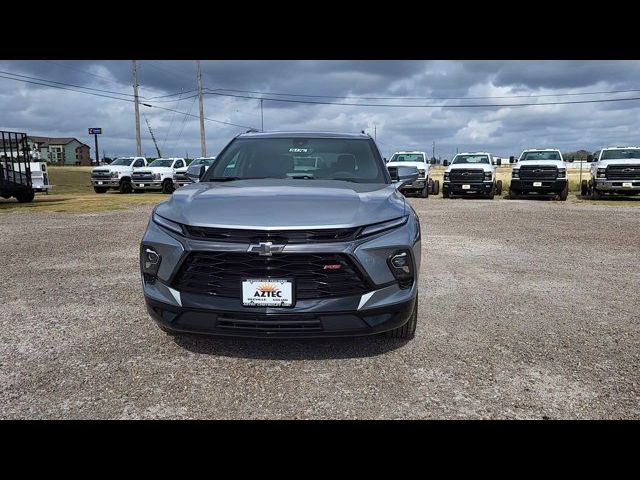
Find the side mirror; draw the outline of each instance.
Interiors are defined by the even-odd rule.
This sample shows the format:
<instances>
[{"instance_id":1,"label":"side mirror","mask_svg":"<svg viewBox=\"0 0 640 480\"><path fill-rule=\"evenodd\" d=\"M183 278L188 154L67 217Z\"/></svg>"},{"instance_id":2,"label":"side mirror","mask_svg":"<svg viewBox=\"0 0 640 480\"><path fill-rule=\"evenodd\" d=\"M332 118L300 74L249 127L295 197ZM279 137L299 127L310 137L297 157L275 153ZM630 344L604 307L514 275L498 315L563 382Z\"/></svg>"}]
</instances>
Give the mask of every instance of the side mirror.
<instances>
[{"instance_id":1,"label":"side mirror","mask_svg":"<svg viewBox=\"0 0 640 480\"><path fill-rule=\"evenodd\" d=\"M430 162L431 165L436 165L436 159L434 158L432 158Z\"/></svg>"},{"instance_id":2,"label":"side mirror","mask_svg":"<svg viewBox=\"0 0 640 480\"><path fill-rule=\"evenodd\" d=\"M509 163L516 163L515 158L514 156L510 156L509 159Z\"/></svg>"},{"instance_id":3,"label":"side mirror","mask_svg":"<svg viewBox=\"0 0 640 480\"><path fill-rule=\"evenodd\" d=\"M589 154L587 157L587 162L594 162L595 160L593 156L594 155Z\"/></svg>"},{"instance_id":4,"label":"side mirror","mask_svg":"<svg viewBox=\"0 0 640 480\"><path fill-rule=\"evenodd\" d=\"M391 178L393 182L398 184L398 188L403 185L412 183L416 181L419 177L419 173L417 167L399 166L397 167L389 167L389 171Z\"/></svg>"},{"instance_id":5,"label":"side mirror","mask_svg":"<svg viewBox=\"0 0 640 480\"><path fill-rule=\"evenodd\" d=\"M447 167L449 165L449 161L446 159L444 160L443 161L443 166Z\"/></svg>"},{"instance_id":6,"label":"side mirror","mask_svg":"<svg viewBox=\"0 0 640 480\"><path fill-rule=\"evenodd\" d=\"M496 165L499 166L501 166L501 160L499 157L496 161Z\"/></svg>"},{"instance_id":7,"label":"side mirror","mask_svg":"<svg viewBox=\"0 0 640 480\"><path fill-rule=\"evenodd\" d=\"M388 161L386 157L383 157L384 162L387 163Z\"/></svg>"},{"instance_id":8,"label":"side mirror","mask_svg":"<svg viewBox=\"0 0 640 480\"><path fill-rule=\"evenodd\" d=\"M567 162L572 163L574 162L574 157L570 157L567 161Z\"/></svg>"},{"instance_id":9,"label":"side mirror","mask_svg":"<svg viewBox=\"0 0 640 480\"><path fill-rule=\"evenodd\" d=\"M192 165L187 168L187 176L192 182L196 183L200 181L206 171L206 166L201 164L202 165Z\"/></svg>"}]
</instances>

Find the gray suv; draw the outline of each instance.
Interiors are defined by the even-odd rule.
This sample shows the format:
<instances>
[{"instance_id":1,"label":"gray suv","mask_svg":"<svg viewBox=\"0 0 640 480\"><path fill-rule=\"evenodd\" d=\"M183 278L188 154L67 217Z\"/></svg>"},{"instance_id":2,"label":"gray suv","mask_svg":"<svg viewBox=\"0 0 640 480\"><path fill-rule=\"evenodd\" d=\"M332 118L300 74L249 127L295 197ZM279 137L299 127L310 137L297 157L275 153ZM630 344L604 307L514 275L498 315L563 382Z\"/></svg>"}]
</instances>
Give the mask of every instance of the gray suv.
<instances>
[{"instance_id":1,"label":"gray suv","mask_svg":"<svg viewBox=\"0 0 640 480\"><path fill-rule=\"evenodd\" d=\"M397 189L418 177L416 168L399 167L399 181L393 182L373 138L364 134L306 133L245 133L234 138L221 152L212 167L201 166L196 182L176 190L170 198L155 207L140 246L140 264L144 294L148 312L164 331L263 337L302 337L363 335L384 332L395 338L413 338L417 321L418 274L421 256L421 234L418 216Z\"/></svg>"}]
</instances>

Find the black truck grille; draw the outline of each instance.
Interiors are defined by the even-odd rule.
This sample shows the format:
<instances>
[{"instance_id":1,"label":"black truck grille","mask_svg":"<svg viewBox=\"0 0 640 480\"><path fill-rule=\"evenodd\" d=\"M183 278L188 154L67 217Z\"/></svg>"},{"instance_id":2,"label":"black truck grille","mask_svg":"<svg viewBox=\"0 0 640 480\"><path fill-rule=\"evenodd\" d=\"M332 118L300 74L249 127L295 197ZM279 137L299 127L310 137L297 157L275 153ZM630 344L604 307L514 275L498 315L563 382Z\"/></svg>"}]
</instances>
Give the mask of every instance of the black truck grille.
<instances>
[{"instance_id":1,"label":"black truck grille","mask_svg":"<svg viewBox=\"0 0 640 480\"><path fill-rule=\"evenodd\" d=\"M484 179L484 171L477 169L455 169L450 171L449 178L451 182L458 182L462 183L469 182L482 182Z\"/></svg>"},{"instance_id":2,"label":"black truck grille","mask_svg":"<svg viewBox=\"0 0 640 480\"><path fill-rule=\"evenodd\" d=\"M557 180L558 171L556 166L522 166L519 170L519 176L521 180Z\"/></svg>"},{"instance_id":3,"label":"black truck grille","mask_svg":"<svg viewBox=\"0 0 640 480\"><path fill-rule=\"evenodd\" d=\"M640 165L636 166L624 165L609 165L606 169L606 178L609 180L640 180Z\"/></svg>"},{"instance_id":4,"label":"black truck grille","mask_svg":"<svg viewBox=\"0 0 640 480\"><path fill-rule=\"evenodd\" d=\"M250 253L230 252L191 252L185 259L172 283L175 289L184 292L234 298L242 298L242 279L256 279L267 278L286 279L290 278L294 280L297 299L310 299L339 297L362 294L370 290L367 281L348 257L343 254L278 254L268 257Z\"/></svg>"},{"instance_id":5,"label":"black truck grille","mask_svg":"<svg viewBox=\"0 0 640 480\"><path fill-rule=\"evenodd\" d=\"M109 179L110 177L110 171L106 170L104 171L94 171L90 174L92 178L101 179Z\"/></svg>"},{"instance_id":6,"label":"black truck grille","mask_svg":"<svg viewBox=\"0 0 640 480\"><path fill-rule=\"evenodd\" d=\"M215 228L192 226L186 226L187 233L191 238L225 242L243 243L248 244L267 241L296 244L328 242L350 241L355 239L361 227L352 228L334 229L298 230L277 230L273 231L257 230L233 229Z\"/></svg>"},{"instance_id":7,"label":"black truck grille","mask_svg":"<svg viewBox=\"0 0 640 480\"><path fill-rule=\"evenodd\" d=\"M273 333L304 332L323 331L321 322L319 318L313 315L292 315L274 316L264 320L257 320L253 315L228 313L217 316L216 328L226 330L231 330L249 332Z\"/></svg>"},{"instance_id":8,"label":"black truck grille","mask_svg":"<svg viewBox=\"0 0 640 480\"><path fill-rule=\"evenodd\" d=\"M132 179L134 182L137 181L147 182L152 180L152 174L150 173L133 173L132 175Z\"/></svg>"}]
</instances>

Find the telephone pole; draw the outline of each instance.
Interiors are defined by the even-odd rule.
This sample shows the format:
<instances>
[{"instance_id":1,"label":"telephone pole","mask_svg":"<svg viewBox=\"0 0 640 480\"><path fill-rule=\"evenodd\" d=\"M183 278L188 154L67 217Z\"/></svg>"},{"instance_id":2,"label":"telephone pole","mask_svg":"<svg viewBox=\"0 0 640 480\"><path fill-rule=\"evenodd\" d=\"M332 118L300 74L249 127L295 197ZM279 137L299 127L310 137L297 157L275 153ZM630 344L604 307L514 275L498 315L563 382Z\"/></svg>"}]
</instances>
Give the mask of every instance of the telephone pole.
<instances>
[{"instance_id":1,"label":"telephone pole","mask_svg":"<svg viewBox=\"0 0 640 480\"><path fill-rule=\"evenodd\" d=\"M139 102L138 91L137 68L137 60L132 60L133 83L134 93L135 112L136 128L136 140L137 156L142 156L141 142L140 127Z\"/></svg>"},{"instance_id":2,"label":"telephone pole","mask_svg":"<svg viewBox=\"0 0 640 480\"><path fill-rule=\"evenodd\" d=\"M204 121L203 98L202 91L202 79L200 61L196 59L197 77L198 91L199 101L200 123L201 149L201 154L202 158L207 156L206 147L205 132Z\"/></svg>"},{"instance_id":3,"label":"telephone pole","mask_svg":"<svg viewBox=\"0 0 640 480\"><path fill-rule=\"evenodd\" d=\"M432 158L435 158L435 141L433 141L432 150Z\"/></svg>"},{"instance_id":4,"label":"telephone pole","mask_svg":"<svg viewBox=\"0 0 640 480\"><path fill-rule=\"evenodd\" d=\"M377 126L374 122L374 141L377 140Z\"/></svg>"},{"instance_id":5,"label":"telephone pole","mask_svg":"<svg viewBox=\"0 0 640 480\"><path fill-rule=\"evenodd\" d=\"M263 99L260 99L261 115L261 132L264 132L264 123L263 106Z\"/></svg>"}]
</instances>

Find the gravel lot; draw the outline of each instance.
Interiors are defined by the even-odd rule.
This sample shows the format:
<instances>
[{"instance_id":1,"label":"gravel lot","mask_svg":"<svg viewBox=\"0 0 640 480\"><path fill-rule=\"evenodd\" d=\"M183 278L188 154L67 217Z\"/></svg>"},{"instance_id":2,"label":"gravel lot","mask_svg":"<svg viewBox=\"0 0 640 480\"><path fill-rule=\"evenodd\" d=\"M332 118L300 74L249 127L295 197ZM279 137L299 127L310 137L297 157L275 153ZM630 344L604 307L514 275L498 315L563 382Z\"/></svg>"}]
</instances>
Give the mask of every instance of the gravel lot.
<instances>
[{"instance_id":1,"label":"gravel lot","mask_svg":"<svg viewBox=\"0 0 640 480\"><path fill-rule=\"evenodd\" d=\"M137 263L138 245L152 207L144 206L127 211L75 215L42 213L0 214L0 270L4 275L0 288L0 418L535 418L640 418L640 211L637 207L539 201L414 199L410 200L420 214L424 228L419 325L416 339L406 344L381 337L328 340L264 340L166 336L151 322L144 308Z\"/></svg>"}]
</instances>

